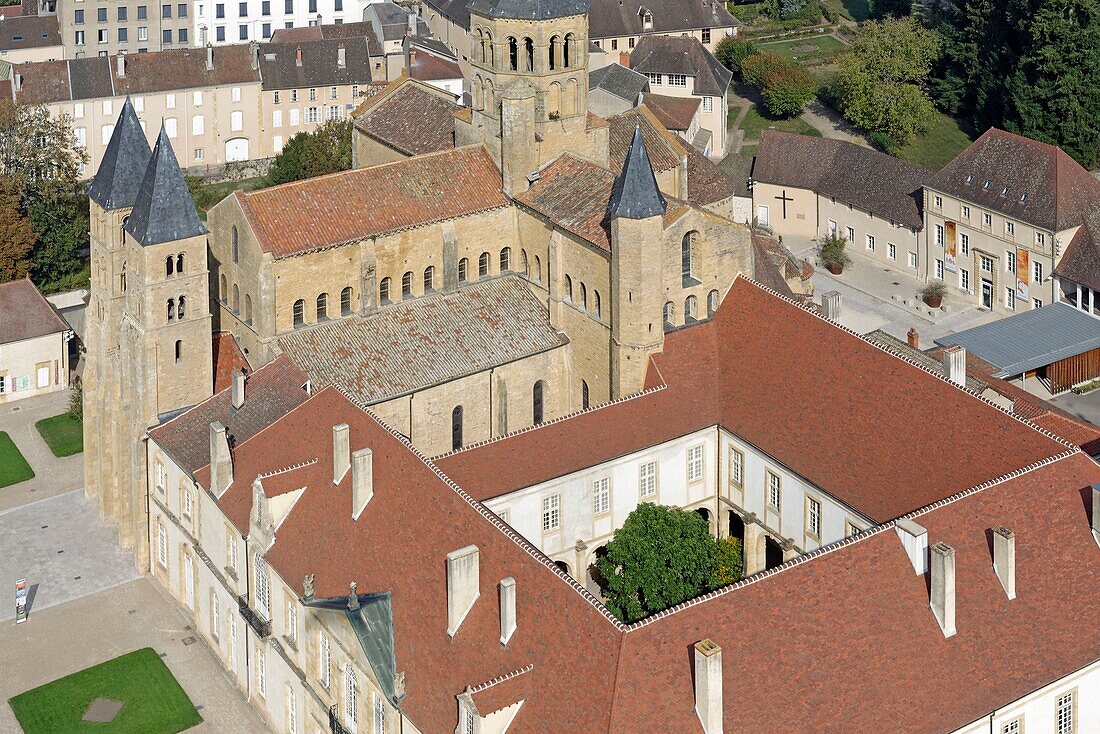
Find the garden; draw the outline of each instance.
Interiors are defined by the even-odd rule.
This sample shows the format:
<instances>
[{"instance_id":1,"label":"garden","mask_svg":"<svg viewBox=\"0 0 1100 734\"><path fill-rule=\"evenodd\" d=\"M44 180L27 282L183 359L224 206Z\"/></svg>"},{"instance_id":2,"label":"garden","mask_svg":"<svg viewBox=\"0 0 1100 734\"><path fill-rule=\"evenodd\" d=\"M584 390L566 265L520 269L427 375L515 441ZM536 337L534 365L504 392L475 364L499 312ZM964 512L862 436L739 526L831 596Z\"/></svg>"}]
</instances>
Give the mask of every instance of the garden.
<instances>
[{"instance_id":1,"label":"garden","mask_svg":"<svg viewBox=\"0 0 1100 734\"><path fill-rule=\"evenodd\" d=\"M0 431L0 488L15 484L33 478L35 474L19 450L6 432Z\"/></svg>"}]
</instances>

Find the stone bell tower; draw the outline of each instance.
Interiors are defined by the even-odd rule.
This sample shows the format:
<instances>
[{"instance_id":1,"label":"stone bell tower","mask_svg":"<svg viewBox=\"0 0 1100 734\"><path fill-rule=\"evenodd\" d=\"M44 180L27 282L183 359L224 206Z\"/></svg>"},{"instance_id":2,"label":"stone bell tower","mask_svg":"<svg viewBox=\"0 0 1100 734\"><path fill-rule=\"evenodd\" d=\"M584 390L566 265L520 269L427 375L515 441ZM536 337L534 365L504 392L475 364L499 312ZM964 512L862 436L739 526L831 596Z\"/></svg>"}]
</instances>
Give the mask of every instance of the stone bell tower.
<instances>
[{"instance_id":1,"label":"stone bell tower","mask_svg":"<svg viewBox=\"0 0 1100 734\"><path fill-rule=\"evenodd\" d=\"M611 236L611 287L614 311L612 324L611 363L611 397L618 398L641 390L644 384L649 354L661 350L664 341L662 280L664 216L667 205L658 187L640 129L636 127L622 170L614 185L609 205Z\"/></svg>"},{"instance_id":2,"label":"stone bell tower","mask_svg":"<svg viewBox=\"0 0 1100 734\"><path fill-rule=\"evenodd\" d=\"M485 144L500 162L506 194L512 195L527 189L527 177L540 166L565 151L606 164L606 141L602 151L591 143L588 128L588 89L587 66L588 25L586 0L473 0L470 4L471 78L474 139Z\"/></svg>"}]
</instances>

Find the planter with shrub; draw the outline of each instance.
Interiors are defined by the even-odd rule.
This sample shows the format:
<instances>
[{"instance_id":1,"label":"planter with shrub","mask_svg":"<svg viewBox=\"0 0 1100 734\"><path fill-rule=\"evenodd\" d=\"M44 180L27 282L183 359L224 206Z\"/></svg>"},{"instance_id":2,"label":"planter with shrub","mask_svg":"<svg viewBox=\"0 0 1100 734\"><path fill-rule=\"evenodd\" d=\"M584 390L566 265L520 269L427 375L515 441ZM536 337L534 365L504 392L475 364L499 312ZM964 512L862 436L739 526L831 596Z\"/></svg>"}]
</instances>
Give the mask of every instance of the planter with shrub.
<instances>
[{"instance_id":1,"label":"planter with shrub","mask_svg":"<svg viewBox=\"0 0 1100 734\"><path fill-rule=\"evenodd\" d=\"M937 280L927 284L922 293L922 298L927 305L932 308L940 308L943 298L946 294L947 290L946 284L941 280Z\"/></svg>"},{"instance_id":2,"label":"planter with shrub","mask_svg":"<svg viewBox=\"0 0 1100 734\"><path fill-rule=\"evenodd\" d=\"M818 248L819 259L823 266L832 274L839 275L843 272L844 267L851 263L851 259L845 251L847 240L838 234L832 234L825 238Z\"/></svg>"}]
</instances>

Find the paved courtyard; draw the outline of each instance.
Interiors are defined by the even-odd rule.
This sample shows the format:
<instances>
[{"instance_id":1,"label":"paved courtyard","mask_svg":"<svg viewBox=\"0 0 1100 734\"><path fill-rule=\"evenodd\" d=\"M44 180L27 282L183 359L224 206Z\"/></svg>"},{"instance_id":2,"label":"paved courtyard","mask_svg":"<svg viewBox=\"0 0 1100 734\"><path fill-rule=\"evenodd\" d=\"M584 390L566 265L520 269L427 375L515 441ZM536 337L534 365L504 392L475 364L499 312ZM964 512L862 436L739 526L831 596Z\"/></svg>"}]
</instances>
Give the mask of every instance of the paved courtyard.
<instances>
[{"instance_id":1,"label":"paved courtyard","mask_svg":"<svg viewBox=\"0 0 1100 734\"><path fill-rule=\"evenodd\" d=\"M61 458L54 457L35 427L36 421L63 413L68 409L70 391L65 391L24 399L0 405L0 430L8 433L35 473L35 478L0 489L0 511L83 487L83 453Z\"/></svg>"},{"instance_id":2,"label":"paved courtyard","mask_svg":"<svg viewBox=\"0 0 1100 734\"><path fill-rule=\"evenodd\" d=\"M118 548L117 531L99 517L96 508L85 498L82 488L0 512L0 588L9 590L13 599L15 580L26 577L31 594L31 613L98 592L137 578L139 573L131 556ZM0 623L14 618L14 604L0 604Z\"/></svg>"},{"instance_id":3,"label":"paved courtyard","mask_svg":"<svg viewBox=\"0 0 1100 734\"><path fill-rule=\"evenodd\" d=\"M139 648L152 647L160 654L205 721L187 732L262 734L270 731L246 701L243 694L228 677L210 649L195 634L176 607L150 579L144 577L34 614L21 626L9 621L0 623L0 658L6 661L0 680L0 733L21 731L6 700L19 693Z\"/></svg>"},{"instance_id":4,"label":"paved courtyard","mask_svg":"<svg viewBox=\"0 0 1100 734\"><path fill-rule=\"evenodd\" d=\"M841 324L861 334L880 329L904 341L910 328L916 328L922 350L933 346L933 339L998 319L999 315L979 308L975 303L963 302L957 292L949 292L943 301L947 311L932 312L918 297L925 283L899 269L893 269L855 254L841 276L834 276L816 262L816 244L807 238L785 237L784 242L791 251L815 264L814 284L816 301L825 292L836 290L842 294Z\"/></svg>"}]
</instances>

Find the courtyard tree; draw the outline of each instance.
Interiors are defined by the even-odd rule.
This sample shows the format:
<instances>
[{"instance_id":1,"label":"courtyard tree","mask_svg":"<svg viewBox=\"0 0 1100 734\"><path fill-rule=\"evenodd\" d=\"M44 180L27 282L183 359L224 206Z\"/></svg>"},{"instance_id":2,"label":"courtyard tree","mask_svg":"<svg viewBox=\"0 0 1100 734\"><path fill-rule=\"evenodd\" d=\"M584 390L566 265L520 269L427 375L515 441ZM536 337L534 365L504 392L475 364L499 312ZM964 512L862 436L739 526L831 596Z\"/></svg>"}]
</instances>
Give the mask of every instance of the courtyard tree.
<instances>
[{"instance_id":1,"label":"courtyard tree","mask_svg":"<svg viewBox=\"0 0 1100 734\"><path fill-rule=\"evenodd\" d=\"M275 158L265 180L265 184L269 186L351 169L352 120L330 120L314 131L298 133L289 139L282 150Z\"/></svg>"},{"instance_id":2,"label":"courtyard tree","mask_svg":"<svg viewBox=\"0 0 1100 734\"><path fill-rule=\"evenodd\" d=\"M790 59L773 52L762 52L746 58L742 61L741 67L743 80L748 84L761 90L769 77L779 71L791 68L795 63Z\"/></svg>"},{"instance_id":3,"label":"courtyard tree","mask_svg":"<svg viewBox=\"0 0 1100 734\"><path fill-rule=\"evenodd\" d=\"M766 110L775 117L793 117L801 113L807 104L816 96L818 85L805 69L799 66L793 66L773 72L768 78L761 91Z\"/></svg>"},{"instance_id":4,"label":"courtyard tree","mask_svg":"<svg viewBox=\"0 0 1100 734\"><path fill-rule=\"evenodd\" d=\"M630 623L695 597L740 577L740 546L727 544L720 552L720 543L710 535L707 522L695 512L645 503L634 510L606 547L606 553L597 560L596 569L606 606L624 622Z\"/></svg>"},{"instance_id":5,"label":"courtyard tree","mask_svg":"<svg viewBox=\"0 0 1100 734\"><path fill-rule=\"evenodd\" d=\"M715 49L715 57L738 78L741 78L741 66L744 60L759 53L758 47L750 40L734 36L725 36L717 45Z\"/></svg>"},{"instance_id":6,"label":"courtyard tree","mask_svg":"<svg viewBox=\"0 0 1100 734\"><path fill-rule=\"evenodd\" d=\"M35 233L30 223L20 210L20 200L13 190L12 182L5 177L0 177L0 283L25 277L30 272L31 262L30 255L36 239Z\"/></svg>"}]
</instances>

